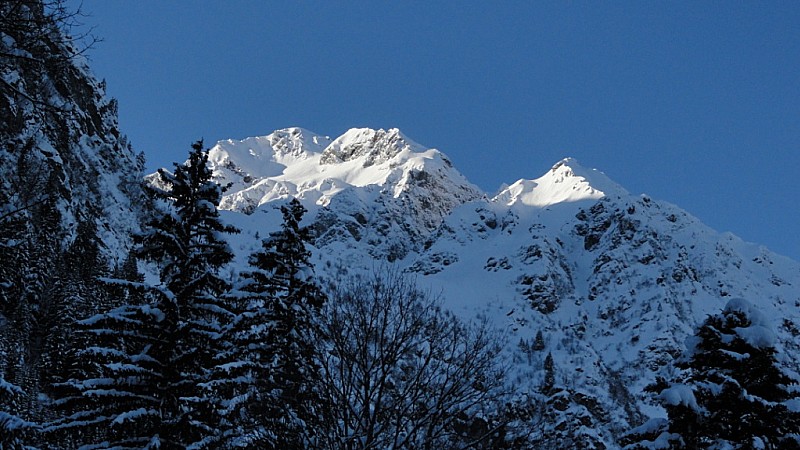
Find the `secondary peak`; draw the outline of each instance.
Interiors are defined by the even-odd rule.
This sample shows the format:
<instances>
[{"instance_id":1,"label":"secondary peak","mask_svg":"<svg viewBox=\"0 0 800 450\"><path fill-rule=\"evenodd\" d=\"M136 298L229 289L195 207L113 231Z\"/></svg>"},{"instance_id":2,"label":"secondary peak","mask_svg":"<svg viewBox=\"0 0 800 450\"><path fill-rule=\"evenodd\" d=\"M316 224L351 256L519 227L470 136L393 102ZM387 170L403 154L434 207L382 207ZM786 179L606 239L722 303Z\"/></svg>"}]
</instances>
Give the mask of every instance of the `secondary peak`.
<instances>
[{"instance_id":1,"label":"secondary peak","mask_svg":"<svg viewBox=\"0 0 800 450\"><path fill-rule=\"evenodd\" d=\"M508 205L522 204L530 206L545 207L553 204L575 202L587 200L595 200L610 195L622 195L627 193L623 188L611 180L603 173L595 169L587 169L580 165L575 158L565 158L558 162L544 175L534 180L521 179L500 192L493 200Z\"/></svg>"}]
</instances>

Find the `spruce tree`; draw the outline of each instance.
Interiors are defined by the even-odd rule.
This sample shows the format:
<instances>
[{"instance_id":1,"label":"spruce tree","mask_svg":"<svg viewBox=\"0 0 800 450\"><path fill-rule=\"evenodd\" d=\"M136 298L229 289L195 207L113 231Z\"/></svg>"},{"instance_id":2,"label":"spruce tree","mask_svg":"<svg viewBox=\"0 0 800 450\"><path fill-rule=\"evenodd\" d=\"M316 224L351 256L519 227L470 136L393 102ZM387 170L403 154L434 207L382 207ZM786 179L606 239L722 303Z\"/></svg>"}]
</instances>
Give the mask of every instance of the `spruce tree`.
<instances>
[{"instance_id":1,"label":"spruce tree","mask_svg":"<svg viewBox=\"0 0 800 450\"><path fill-rule=\"evenodd\" d=\"M544 361L544 379L542 387L542 392L548 395L552 393L555 387L556 382L555 379L555 367L553 358L552 353L548 353Z\"/></svg>"},{"instance_id":2,"label":"spruce tree","mask_svg":"<svg viewBox=\"0 0 800 450\"><path fill-rule=\"evenodd\" d=\"M20 211L11 204L8 197L9 191L5 190L5 179L0 184L0 262L0 339L0 448L15 450L22 449L28 435L33 428L33 424L23 419L24 413L23 400L26 396L24 391L12 381L21 373L19 365L27 334L24 325L32 315L22 294L24 290L24 262L28 260L29 248L23 239L27 233L24 211Z\"/></svg>"},{"instance_id":3,"label":"spruce tree","mask_svg":"<svg viewBox=\"0 0 800 450\"><path fill-rule=\"evenodd\" d=\"M217 209L223 190L212 181L206 153L198 141L184 165L176 165L174 174L159 172L165 190L153 190L161 208L137 240L136 254L158 265L161 284L154 286L143 284L131 258L118 273L126 279L104 279L110 291L120 296L114 301L123 305L77 322L86 347L76 352L72 378L56 386L60 393L56 403L65 416L49 424L46 431L59 438L66 448L80 447L134 449L148 448L179 449L212 446L217 438L219 398L209 380L215 357L222 347L222 331L231 316L222 298L229 285L216 272L232 258L232 252L221 236L236 230L221 223Z\"/></svg>"},{"instance_id":4,"label":"spruce tree","mask_svg":"<svg viewBox=\"0 0 800 450\"><path fill-rule=\"evenodd\" d=\"M71 448L81 447L127 449L157 448L161 443L161 418L162 400L167 394L168 387L164 381L164 366L157 358L163 350L163 314L158 308L149 305L160 303L156 297L170 294L153 289L145 290L144 286L109 280L108 283L118 283L117 290L121 288L131 290L126 300L131 303L77 322L79 339L88 345L74 354L73 377L55 386L59 395L54 404L64 415L51 423L44 429L49 441Z\"/></svg>"},{"instance_id":5,"label":"spruce tree","mask_svg":"<svg viewBox=\"0 0 800 450\"><path fill-rule=\"evenodd\" d=\"M70 375L70 362L75 351L86 347L86 342L75 338L75 322L107 308L109 302L107 292L101 285L98 278L109 275L107 264L100 252L96 226L93 219L83 219L78 224L75 238L67 247L58 260L47 310L48 325L43 358L43 367L47 369L44 380L48 386L62 381Z\"/></svg>"},{"instance_id":6,"label":"spruce tree","mask_svg":"<svg viewBox=\"0 0 800 450\"><path fill-rule=\"evenodd\" d=\"M31 287L35 272L29 268L32 253L31 234L28 218L29 211L21 210L9 202L6 193L11 192L0 189L0 278L0 448L21 449L26 444L31 443L30 436L36 425L29 420L33 418L29 406L32 402L35 377L28 374L36 369L30 366L28 356L29 338L34 320Z\"/></svg>"},{"instance_id":7,"label":"spruce tree","mask_svg":"<svg viewBox=\"0 0 800 450\"><path fill-rule=\"evenodd\" d=\"M208 165L208 155L200 141L193 145L187 162L182 165L176 164L174 175L160 169L161 182L168 189L155 191L156 197L165 203L164 211L151 220L145 232L138 238L139 245L138 256L157 262L161 280L168 294L157 307L164 315L158 353L153 355L162 365L165 397L161 401L162 448L180 448L191 445L201 446L214 440L217 433L217 420L216 410L219 406L214 389L207 384L216 356L222 349L222 330L232 315L222 295L231 287L218 273L219 269L233 259L232 250L223 238L223 233L236 233L236 228L222 224L217 209L224 189L212 180L212 173Z\"/></svg>"},{"instance_id":8,"label":"spruce tree","mask_svg":"<svg viewBox=\"0 0 800 450\"><path fill-rule=\"evenodd\" d=\"M251 271L244 273L242 283L236 294L237 316L227 333L229 346L217 371L218 384L229 392L226 396L237 398L228 410L229 442L231 446L254 446L278 449L308 447L320 413L320 401L315 389L318 378L318 369L314 361L315 350L310 339L318 312L324 301L324 296L314 282L309 250L305 247L309 239L308 231L300 226L305 209L296 198L281 208L283 216L282 228L262 241L262 249L250 257Z\"/></svg>"},{"instance_id":9,"label":"spruce tree","mask_svg":"<svg viewBox=\"0 0 800 450\"><path fill-rule=\"evenodd\" d=\"M546 346L542 331L538 330L533 343L531 346L531 350L536 351L540 351L545 350Z\"/></svg>"},{"instance_id":10,"label":"spruce tree","mask_svg":"<svg viewBox=\"0 0 800 450\"><path fill-rule=\"evenodd\" d=\"M54 440L66 445L73 441L70 435L71 427L63 427L63 416L72 417L74 412L80 414L81 408L73 409L71 399L74 393L71 387L71 380L84 378L95 371L96 363L79 355L87 349L94 347L97 343L80 330L79 320L106 309L109 303L109 292L105 290L99 280L100 276L109 275L107 265L100 252L96 228L93 219L85 219L78 223L76 236L60 256L53 282L46 309L41 309L41 317L47 319L45 347L41 358L44 387L51 400L46 406L53 411L44 418L43 428L49 440Z\"/></svg>"},{"instance_id":11,"label":"spruce tree","mask_svg":"<svg viewBox=\"0 0 800 450\"><path fill-rule=\"evenodd\" d=\"M115 270L113 278L98 278L105 273L95 261L101 261L96 243L89 239L91 227L78 226L78 235L64 256L62 277L65 281L64 300L76 307L69 315L81 315L86 318L69 320L70 345L59 377L52 386L53 406L58 415L43 425L42 430L46 442L58 442L62 448L101 448L134 449L151 448L160 442L160 400L163 396L163 364L153 356L164 346L160 336L165 334L162 326L163 314L157 307L171 294L161 289L144 285L133 258L129 255L122 268Z\"/></svg>"},{"instance_id":12,"label":"spruce tree","mask_svg":"<svg viewBox=\"0 0 800 450\"><path fill-rule=\"evenodd\" d=\"M686 354L675 364L683 373L672 381L661 379L649 389L657 392L668 415L668 420L655 419L633 431L626 441L631 443L628 448L649 448L655 445L668 446L673 449L724 448L800 449L800 413L790 408L789 400L798 401L796 392L790 391L789 386L797 382L781 371L776 358L775 337L766 318L744 299L732 299L721 314L709 316L691 339Z\"/></svg>"},{"instance_id":13,"label":"spruce tree","mask_svg":"<svg viewBox=\"0 0 800 450\"><path fill-rule=\"evenodd\" d=\"M11 450L21 450L26 448L25 442L29 442L28 437L35 428L35 424L27 421L20 417L20 399L25 395L21 388L5 380L0 370L0 448Z\"/></svg>"}]
</instances>

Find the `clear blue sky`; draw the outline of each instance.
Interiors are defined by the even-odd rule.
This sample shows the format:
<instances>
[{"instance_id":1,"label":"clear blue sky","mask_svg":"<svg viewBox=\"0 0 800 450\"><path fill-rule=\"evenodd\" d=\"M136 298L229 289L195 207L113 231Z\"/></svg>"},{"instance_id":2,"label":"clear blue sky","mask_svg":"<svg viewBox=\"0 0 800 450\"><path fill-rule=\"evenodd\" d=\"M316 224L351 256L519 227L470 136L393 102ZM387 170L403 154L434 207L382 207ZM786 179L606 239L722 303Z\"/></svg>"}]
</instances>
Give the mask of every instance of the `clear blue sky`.
<instances>
[{"instance_id":1,"label":"clear blue sky","mask_svg":"<svg viewBox=\"0 0 800 450\"><path fill-rule=\"evenodd\" d=\"M445 1L159 1L83 0L86 21L104 41L89 53L96 76L107 79L109 93L119 99L121 126L138 150L145 151L151 169L184 159L191 142L203 136L210 145L217 140L267 134L278 127L299 126L334 137L351 127L400 128L412 139L444 151L470 180L489 192L520 178L536 178L564 156L574 156L585 166L600 169L629 190L679 205L717 230L733 232L746 240L762 243L777 252L800 260L800 205L797 198L800 166L800 2L761 2Z\"/></svg>"}]
</instances>

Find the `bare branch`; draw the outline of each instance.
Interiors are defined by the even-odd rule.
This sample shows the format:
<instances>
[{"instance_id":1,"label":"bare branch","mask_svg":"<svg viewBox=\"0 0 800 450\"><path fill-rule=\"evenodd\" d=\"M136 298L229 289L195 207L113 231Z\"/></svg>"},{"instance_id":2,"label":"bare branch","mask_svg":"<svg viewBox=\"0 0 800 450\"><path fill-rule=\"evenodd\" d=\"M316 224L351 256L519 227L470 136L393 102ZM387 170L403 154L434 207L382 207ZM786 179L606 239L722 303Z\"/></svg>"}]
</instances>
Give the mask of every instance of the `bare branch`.
<instances>
[{"instance_id":1,"label":"bare branch","mask_svg":"<svg viewBox=\"0 0 800 450\"><path fill-rule=\"evenodd\" d=\"M329 400L332 425L330 448L366 449L371 448L466 448L489 441L504 424L500 420L476 427L479 417L499 413L506 395L503 370L496 360L501 343L485 322L476 326L464 324L453 315L441 309L436 298L418 290L411 280L398 273L390 273L367 280L351 280L332 295L322 328L322 335L330 347L320 356L324 379L323 389Z\"/></svg>"},{"instance_id":2,"label":"bare branch","mask_svg":"<svg viewBox=\"0 0 800 450\"><path fill-rule=\"evenodd\" d=\"M43 203L51 199L53 196L48 194L43 196L43 197L34 202L5 213L0 216L0 223L7 219L15 215L30 209Z\"/></svg>"}]
</instances>

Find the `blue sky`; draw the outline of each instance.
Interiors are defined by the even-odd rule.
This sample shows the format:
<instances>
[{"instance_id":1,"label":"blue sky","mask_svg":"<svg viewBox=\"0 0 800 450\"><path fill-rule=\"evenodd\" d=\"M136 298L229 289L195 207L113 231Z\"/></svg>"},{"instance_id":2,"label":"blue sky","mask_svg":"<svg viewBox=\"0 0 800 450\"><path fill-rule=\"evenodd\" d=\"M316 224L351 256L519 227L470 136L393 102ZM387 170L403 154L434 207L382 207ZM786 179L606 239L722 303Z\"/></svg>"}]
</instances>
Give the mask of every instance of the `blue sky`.
<instances>
[{"instance_id":1,"label":"blue sky","mask_svg":"<svg viewBox=\"0 0 800 450\"><path fill-rule=\"evenodd\" d=\"M121 126L137 150L146 152L150 169L184 159L191 142L203 137L209 145L217 140L267 134L278 127L299 126L334 137L353 127L398 128L417 142L443 150L470 180L491 193L503 183L539 176L562 157L574 156L586 167L598 168L632 192L675 203L719 231L730 231L749 241L762 243L775 251L800 260L800 207L797 200L800 165L800 2L589 2L509 1L503 2L441 1L163 1L82 0L87 22L103 40L89 54L96 75L107 80L108 92L119 100Z\"/></svg>"}]
</instances>

